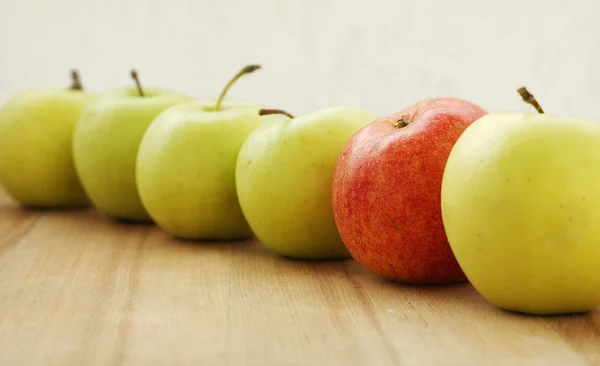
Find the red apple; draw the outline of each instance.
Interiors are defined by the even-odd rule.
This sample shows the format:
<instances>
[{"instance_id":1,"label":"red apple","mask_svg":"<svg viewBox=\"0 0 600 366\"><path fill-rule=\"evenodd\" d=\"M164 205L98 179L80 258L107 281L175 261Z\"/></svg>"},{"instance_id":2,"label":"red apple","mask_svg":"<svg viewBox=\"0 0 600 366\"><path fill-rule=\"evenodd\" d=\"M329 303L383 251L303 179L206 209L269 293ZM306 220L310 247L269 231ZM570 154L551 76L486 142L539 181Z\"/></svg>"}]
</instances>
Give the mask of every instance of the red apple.
<instances>
[{"instance_id":1,"label":"red apple","mask_svg":"<svg viewBox=\"0 0 600 366\"><path fill-rule=\"evenodd\" d=\"M343 241L354 259L371 272L391 280L419 284L445 284L465 281L466 277L458 264L448 243L442 220L441 209L441 184L446 161L457 139L467 126L488 112L471 102L454 98L437 98L422 101L390 116L377 119L354 134L346 144L338 159L332 184L332 199L335 221Z\"/></svg>"}]
</instances>

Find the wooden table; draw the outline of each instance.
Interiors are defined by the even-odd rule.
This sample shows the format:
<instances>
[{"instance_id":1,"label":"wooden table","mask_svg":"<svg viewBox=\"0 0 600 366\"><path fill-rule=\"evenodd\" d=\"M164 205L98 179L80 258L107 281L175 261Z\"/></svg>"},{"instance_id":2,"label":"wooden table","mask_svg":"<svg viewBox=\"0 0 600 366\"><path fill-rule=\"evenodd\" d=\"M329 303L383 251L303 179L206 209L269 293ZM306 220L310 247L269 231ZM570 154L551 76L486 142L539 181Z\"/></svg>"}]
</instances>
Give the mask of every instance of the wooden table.
<instances>
[{"instance_id":1,"label":"wooden table","mask_svg":"<svg viewBox=\"0 0 600 366\"><path fill-rule=\"evenodd\" d=\"M267 253L255 242L221 243L182 242L173 239L153 226L119 224L102 218L94 210L34 212L21 210L0 192L0 366L38 365L109 366L192 365L370 365L600 365L600 311L578 316L541 318L504 312L487 303L468 284L442 287L425 287L394 284L371 275L352 260L316 263L286 260Z\"/></svg>"}]
</instances>

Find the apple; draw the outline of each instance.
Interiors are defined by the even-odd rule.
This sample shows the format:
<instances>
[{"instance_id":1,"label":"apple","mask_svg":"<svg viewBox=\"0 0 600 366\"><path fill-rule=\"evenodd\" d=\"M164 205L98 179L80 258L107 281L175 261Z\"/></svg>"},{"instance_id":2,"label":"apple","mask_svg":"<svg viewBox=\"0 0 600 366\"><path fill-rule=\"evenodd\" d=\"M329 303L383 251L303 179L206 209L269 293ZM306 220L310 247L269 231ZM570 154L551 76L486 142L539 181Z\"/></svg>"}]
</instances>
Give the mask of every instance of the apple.
<instances>
[{"instance_id":1,"label":"apple","mask_svg":"<svg viewBox=\"0 0 600 366\"><path fill-rule=\"evenodd\" d=\"M589 311L600 305L600 195L600 124L586 120L545 114L533 97L524 87L518 90L526 101L534 105L541 114L523 113L490 113L474 123L461 135L448 158L441 191L443 220L451 248L470 282L488 301L503 309L538 315L573 313Z\"/></svg>"},{"instance_id":2,"label":"apple","mask_svg":"<svg viewBox=\"0 0 600 366\"><path fill-rule=\"evenodd\" d=\"M440 190L445 163L454 143L464 128L488 112L471 102L455 98L435 98L422 101L406 108L395 114L378 119L360 130L347 142L338 159L332 185L332 198L335 221L345 244L352 255L360 264L373 273L390 280L418 284L445 284L465 281L465 276L452 253L445 234L441 215Z\"/></svg>"},{"instance_id":3,"label":"apple","mask_svg":"<svg viewBox=\"0 0 600 366\"><path fill-rule=\"evenodd\" d=\"M110 218L117 220L147 222L151 221L140 200L135 181L135 168L138 149L145 131L155 117L161 112L171 106L192 100L191 98L174 91L157 88L141 88L136 72L132 70L132 76L138 87L118 89L107 93L88 105L76 127L73 139L73 157L76 169L85 191L98 211Z\"/></svg>"},{"instance_id":4,"label":"apple","mask_svg":"<svg viewBox=\"0 0 600 366\"><path fill-rule=\"evenodd\" d=\"M69 89L34 89L21 92L9 99L0 110L0 182L12 198L19 204L25 207L51 209L49 208L88 207L90 203L82 187L74 167L71 150L71 144L75 126L87 104L96 98L97 94L84 91L79 79L77 71L73 70L71 74L73 81Z\"/></svg>"},{"instance_id":5,"label":"apple","mask_svg":"<svg viewBox=\"0 0 600 366\"><path fill-rule=\"evenodd\" d=\"M281 110L262 110L261 115L276 113L286 114L289 118L265 125L253 132L244 143L238 158L236 170L236 182L238 195L243 213L256 236L264 247L282 256L299 259L333 259L350 257L335 224L331 200L331 183L337 159L344 145L356 131L375 120L374 116L359 107L339 106L323 109L297 118Z\"/></svg>"},{"instance_id":6,"label":"apple","mask_svg":"<svg viewBox=\"0 0 600 366\"><path fill-rule=\"evenodd\" d=\"M235 166L240 147L248 135L267 119L257 115L261 107L253 103L235 102L223 102L226 93L237 79L259 69L260 65L250 65L241 70L226 86L217 101L195 101L168 108L153 121L142 140L137 159L137 185L142 203L156 224L167 233L182 239L233 240L251 237L252 233L240 209L235 188Z\"/></svg>"}]
</instances>

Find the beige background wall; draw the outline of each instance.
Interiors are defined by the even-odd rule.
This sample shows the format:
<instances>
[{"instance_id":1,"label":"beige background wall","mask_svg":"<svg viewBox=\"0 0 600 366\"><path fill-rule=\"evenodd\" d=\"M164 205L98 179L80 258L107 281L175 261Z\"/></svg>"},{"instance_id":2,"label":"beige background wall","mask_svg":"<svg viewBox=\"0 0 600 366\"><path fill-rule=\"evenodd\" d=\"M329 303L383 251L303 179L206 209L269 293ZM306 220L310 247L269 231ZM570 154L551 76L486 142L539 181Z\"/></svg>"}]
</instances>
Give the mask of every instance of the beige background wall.
<instances>
[{"instance_id":1,"label":"beige background wall","mask_svg":"<svg viewBox=\"0 0 600 366\"><path fill-rule=\"evenodd\" d=\"M199 98L216 98L225 81L244 64L258 62L265 67L260 73L247 78L232 90L230 99L251 99L299 114L330 105L347 104L361 106L379 115L390 113L426 97L451 95L473 100L489 110L532 110L521 103L515 89L524 83L538 97L548 113L565 114L600 120L600 0L506 0L500 1L466 0L439 1L423 0L298 0L217 1L199 0L100 0L0 0L0 103L20 89L38 86L62 86L67 84L68 69L75 66L81 70L86 88L102 90L129 84L128 69L136 66L144 83L178 89Z\"/></svg>"}]
</instances>

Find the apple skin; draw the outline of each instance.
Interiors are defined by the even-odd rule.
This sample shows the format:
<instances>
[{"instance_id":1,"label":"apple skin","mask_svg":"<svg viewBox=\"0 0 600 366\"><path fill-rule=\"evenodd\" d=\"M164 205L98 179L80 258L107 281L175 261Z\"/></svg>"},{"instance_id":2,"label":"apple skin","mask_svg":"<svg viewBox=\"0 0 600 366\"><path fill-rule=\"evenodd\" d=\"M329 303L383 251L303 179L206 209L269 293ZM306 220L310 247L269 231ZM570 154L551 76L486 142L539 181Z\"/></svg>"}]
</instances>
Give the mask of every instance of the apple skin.
<instances>
[{"instance_id":1,"label":"apple skin","mask_svg":"<svg viewBox=\"0 0 600 366\"><path fill-rule=\"evenodd\" d=\"M0 181L9 195L19 204L25 207L47 209L85 207L91 205L87 197L76 173L72 158L71 144L75 126L87 104L96 98L97 94L76 90L35 89L18 93L6 102L0 111Z\"/></svg>"},{"instance_id":2,"label":"apple skin","mask_svg":"<svg viewBox=\"0 0 600 366\"><path fill-rule=\"evenodd\" d=\"M155 119L145 134L139 151L137 165L137 184L142 202L155 223L163 230L176 237L183 239L232 240L250 238L252 234L239 206L235 185L235 165L240 148L248 135L263 122L272 119L258 116L258 112L261 107L252 103L224 102L220 111L215 111L215 101L196 101L175 106L166 110Z\"/></svg>"},{"instance_id":3,"label":"apple skin","mask_svg":"<svg viewBox=\"0 0 600 366\"><path fill-rule=\"evenodd\" d=\"M237 191L243 212L253 231L263 246L282 256L296 259L319 260L345 258L351 257L342 241L335 224L331 202L331 183L337 159L344 145L355 132L377 118L364 110L353 107L340 106L323 109L291 120L287 118L264 126L253 132L243 145L237 162L236 177Z\"/></svg>"},{"instance_id":4,"label":"apple skin","mask_svg":"<svg viewBox=\"0 0 600 366\"><path fill-rule=\"evenodd\" d=\"M454 143L466 126L487 113L481 107L464 100L453 98L435 98L419 102L395 114L378 119L359 131L349 140L339 157L334 176L332 201L336 223L345 244L352 255L360 264L373 273L390 280L418 284L445 284L465 281L465 276L454 257L446 238L441 215L440 190L445 163ZM402 117L410 123L405 127L399 128L394 126Z\"/></svg>"},{"instance_id":5,"label":"apple skin","mask_svg":"<svg viewBox=\"0 0 600 366\"><path fill-rule=\"evenodd\" d=\"M600 124L584 120L546 115L515 113L492 113L478 120L463 133L452 150L447 163L442 186L442 215L451 247L471 284L490 302L503 309L539 315L570 313L589 311L600 305L600 169Z\"/></svg>"},{"instance_id":6,"label":"apple skin","mask_svg":"<svg viewBox=\"0 0 600 366\"><path fill-rule=\"evenodd\" d=\"M106 216L116 220L129 221L150 222L151 219L141 203L135 182L135 167L139 145L148 126L159 113L171 106L192 100L191 98L173 91L155 88L144 88L145 97L140 97L136 88L124 88L109 92L92 103L87 107L76 127L73 142L73 156L76 169L85 191L97 210Z\"/></svg>"}]
</instances>

